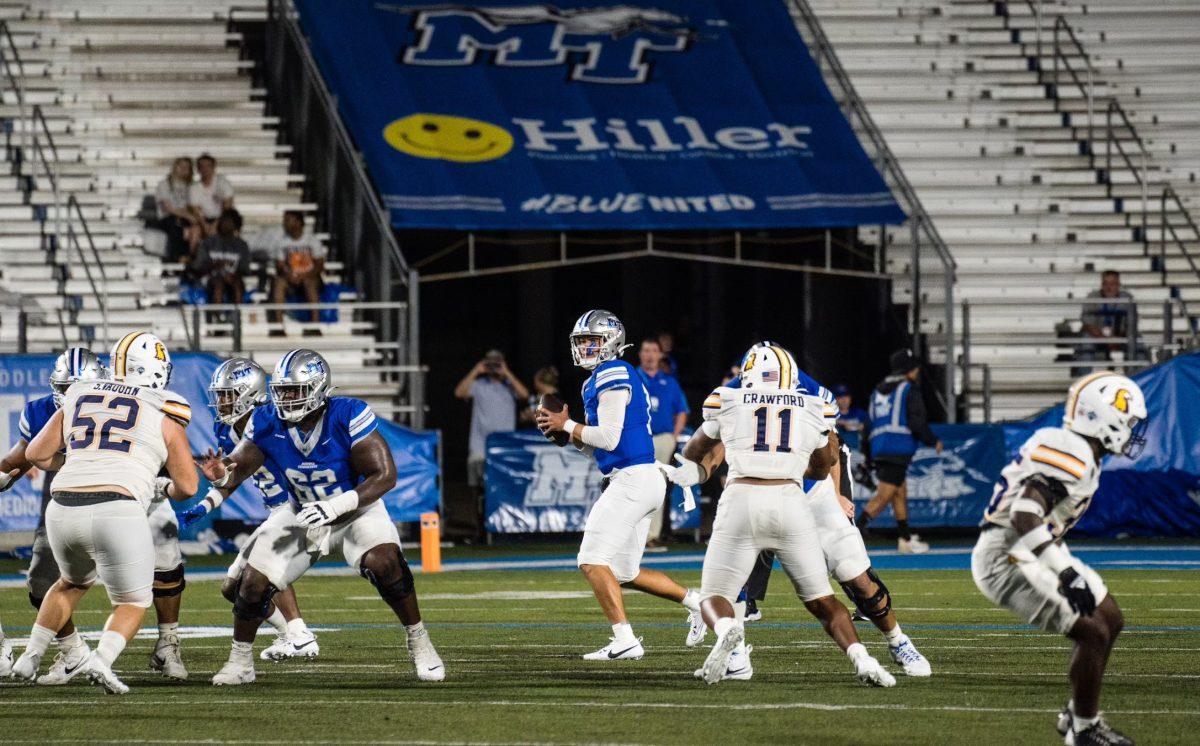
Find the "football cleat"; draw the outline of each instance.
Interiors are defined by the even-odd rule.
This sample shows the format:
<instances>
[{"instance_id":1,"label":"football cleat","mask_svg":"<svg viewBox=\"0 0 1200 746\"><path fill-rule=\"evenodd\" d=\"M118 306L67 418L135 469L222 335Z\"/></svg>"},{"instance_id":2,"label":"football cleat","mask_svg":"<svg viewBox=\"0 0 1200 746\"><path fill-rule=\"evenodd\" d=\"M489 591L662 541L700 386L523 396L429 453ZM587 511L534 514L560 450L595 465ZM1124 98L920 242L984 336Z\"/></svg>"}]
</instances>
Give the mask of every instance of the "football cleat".
<instances>
[{"instance_id":1,"label":"football cleat","mask_svg":"<svg viewBox=\"0 0 1200 746\"><path fill-rule=\"evenodd\" d=\"M12 673L14 663L11 643L5 638L0 638L0 678L7 677Z\"/></svg>"},{"instance_id":2,"label":"football cleat","mask_svg":"<svg viewBox=\"0 0 1200 746\"><path fill-rule=\"evenodd\" d=\"M686 647L694 647L702 642L706 636L708 629L704 621L703 616L701 611L698 610L694 611L689 611L689 630L685 641Z\"/></svg>"},{"instance_id":3,"label":"football cleat","mask_svg":"<svg viewBox=\"0 0 1200 746\"><path fill-rule=\"evenodd\" d=\"M93 684L101 686L108 694L125 694L130 691L129 687L120 680L111 669L110 665L104 662L96 651L92 651L83 665L83 672Z\"/></svg>"},{"instance_id":4,"label":"football cleat","mask_svg":"<svg viewBox=\"0 0 1200 746\"><path fill-rule=\"evenodd\" d=\"M188 677L188 672L181 659L180 643L178 635L174 633L168 633L160 638L150 658L150 668L161 673L164 677L178 681L185 681Z\"/></svg>"},{"instance_id":5,"label":"football cleat","mask_svg":"<svg viewBox=\"0 0 1200 746\"><path fill-rule=\"evenodd\" d=\"M763 617L762 611L758 608L756 600L751 599L746 599L746 611L744 621L748 622L761 620Z\"/></svg>"},{"instance_id":6,"label":"football cleat","mask_svg":"<svg viewBox=\"0 0 1200 746\"><path fill-rule=\"evenodd\" d=\"M414 637L410 636L407 641L409 654L415 665L418 677L422 681L438 682L445 679L445 667L443 662L431 642L428 633L425 632Z\"/></svg>"},{"instance_id":7,"label":"football cleat","mask_svg":"<svg viewBox=\"0 0 1200 746\"><path fill-rule=\"evenodd\" d=\"M274 643L260 653L260 659L270 661L280 661L292 658L316 658L319 654L319 645L314 634L306 629L298 634L287 634L278 636Z\"/></svg>"},{"instance_id":8,"label":"football cleat","mask_svg":"<svg viewBox=\"0 0 1200 746\"><path fill-rule=\"evenodd\" d=\"M1064 743L1068 746L1134 746L1134 741L1118 731L1111 728L1101 715L1098 721L1086 729L1077 731L1072 726L1065 735Z\"/></svg>"},{"instance_id":9,"label":"football cleat","mask_svg":"<svg viewBox=\"0 0 1200 746\"><path fill-rule=\"evenodd\" d=\"M618 642L615 638L611 638L609 643L597 651L583 655L583 659L588 660L638 660L644 657L644 649L641 643L642 638L636 638L631 642Z\"/></svg>"},{"instance_id":10,"label":"football cleat","mask_svg":"<svg viewBox=\"0 0 1200 746\"><path fill-rule=\"evenodd\" d=\"M223 666L212 678L213 686L234 686L252 683L256 680L255 670L252 662L245 662L229 660Z\"/></svg>"},{"instance_id":11,"label":"football cleat","mask_svg":"<svg viewBox=\"0 0 1200 746\"><path fill-rule=\"evenodd\" d=\"M898 551L903 554L922 554L926 553L930 550L930 546L926 543L922 541L918 535L912 534L908 540L901 538L898 542Z\"/></svg>"},{"instance_id":12,"label":"football cleat","mask_svg":"<svg viewBox=\"0 0 1200 746\"><path fill-rule=\"evenodd\" d=\"M42 655L32 653L27 649L16 661L11 667L10 673L11 677L21 682L31 684L35 683L35 679L42 659Z\"/></svg>"},{"instance_id":13,"label":"football cleat","mask_svg":"<svg viewBox=\"0 0 1200 746\"><path fill-rule=\"evenodd\" d=\"M1071 729L1071 722L1070 703L1068 703L1058 715L1056 723L1056 729L1060 735L1065 737Z\"/></svg>"},{"instance_id":14,"label":"football cleat","mask_svg":"<svg viewBox=\"0 0 1200 746\"><path fill-rule=\"evenodd\" d=\"M56 656L48 672L37 679L37 684L43 686L54 686L65 685L82 672L86 662L91 652L84 643L67 651L60 651Z\"/></svg>"},{"instance_id":15,"label":"football cleat","mask_svg":"<svg viewBox=\"0 0 1200 746\"><path fill-rule=\"evenodd\" d=\"M875 659L867 654L855 661L856 675L860 681L870 686L889 688L895 686L897 680Z\"/></svg>"},{"instance_id":16,"label":"football cleat","mask_svg":"<svg viewBox=\"0 0 1200 746\"><path fill-rule=\"evenodd\" d=\"M902 667L905 675L915 677L931 677L931 667L928 661L915 647L906 635L901 642L894 646L889 646L889 651L894 662Z\"/></svg>"},{"instance_id":17,"label":"football cleat","mask_svg":"<svg viewBox=\"0 0 1200 746\"><path fill-rule=\"evenodd\" d=\"M725 677L734 650L739 647L744 640L744 630L738 626L732 626L725 634L718 637L702 667L702 677L705 682L711 685L719 682Z\"/></svg>"},{"instance_id":18,"label":"football cleat","mask_svg":"<svg viewBox=\"0 0 1200 746\"><path fill-rule=\"evenodd\" d=\"M721 680L750 680L753 675L753 669L750 659L750 653L753 649L753 645L745 645L734 650L730 656L726 672ZM694 671L695 678L703 678L703 667Z\"/></svg>"}]
</instances>

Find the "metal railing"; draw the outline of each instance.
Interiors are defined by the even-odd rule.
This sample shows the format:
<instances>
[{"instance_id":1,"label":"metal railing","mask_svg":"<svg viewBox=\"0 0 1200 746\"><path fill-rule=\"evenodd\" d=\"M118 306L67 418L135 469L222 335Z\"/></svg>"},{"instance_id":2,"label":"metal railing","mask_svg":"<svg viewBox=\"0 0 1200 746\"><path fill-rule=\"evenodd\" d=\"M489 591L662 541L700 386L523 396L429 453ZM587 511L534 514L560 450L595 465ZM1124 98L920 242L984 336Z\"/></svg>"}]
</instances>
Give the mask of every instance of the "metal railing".
<instances>
[{"instance_id":1,"label":"metal railing","mask_svg":"<svg viewBox=\"0 0 1200 746\"><path fill-rule=\"evenodd\" d=\"M942 330L945 343L946 357L944 386L938 397L945 409L948 421L954 422L956 405L953 369L953 356L956 336L954 295L957 265L949 249L888 145L880 129L875 123L837 56L818 19L807 0L787 0L807 27L809 47L827 83L837 90L835 95L849 123L866 141L864 145L889 186L898 197L909 217L912 246L912 258L909 270L912 283L910 330L916 352L928 359L929 345L921 330L922 307L929 291L929 270L922 265L922 251L930 249L937 264L932 271L940 274L944 317ZM880 225L880 242L883 247L886 242L886 228Z\"/></svg>"},{"instance_id":2,"label":"metal railing","mask_svg":"<svg viewBox=\"0 0 1200 746\"><path fill-rule=\"evenodd\" d=\"M344 348L331 347L324 336L306 336L329 327L360 324L378 329L378 319L385 315L392 317L388 327L401 331L393 340L380 339L372 350L380 354L380 363L358 369L358 373L377 374L380 383L395 383L394 398L406 403L391 407L393 412L405 415L410 426L419 429L423 427L425 414L424 383L427 366L408 362L405 358L407 346L403 337L409 325L411 310L407 302L341 301L330 303L297 303L213 304L180 306L186 336L191 350L233 355L255 356L255 351L247 348L248 329L256 332L252 346L261 349L263 333L270 335L267 339L278 339L280 347L312 344L324 351L362 352L364 347L359 342ZM272 317L313 312L336 312L338 321L277 320ZM305 335L281 335L285 328L301 326ZM335 384L341 385L335 372Z\"/></svg>"},{"instance_id":3,"label":"metal railing","mask_svg":"<svg viewBox=\"0 0 1200 746\"><path fill-rule=\"evenodd\" d=\"M16 100L18 108L18 112L21 122L17 128L18 144L18 150L20 157L12 160L15 166L19 166L24 154L28 138L25 124L28 120L26 102L22 85L18 76L23 77L25 72L23 62L6 20L0 20L0 65Z\"/></svg>"}]
</instances>

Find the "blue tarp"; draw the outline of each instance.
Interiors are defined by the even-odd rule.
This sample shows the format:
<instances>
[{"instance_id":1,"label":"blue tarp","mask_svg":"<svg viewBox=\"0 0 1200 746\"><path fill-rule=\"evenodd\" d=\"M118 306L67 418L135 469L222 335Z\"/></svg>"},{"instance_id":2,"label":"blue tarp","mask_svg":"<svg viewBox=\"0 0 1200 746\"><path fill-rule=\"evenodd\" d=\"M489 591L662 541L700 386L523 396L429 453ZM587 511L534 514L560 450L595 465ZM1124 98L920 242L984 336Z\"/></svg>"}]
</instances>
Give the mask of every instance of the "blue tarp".
<instances>
[{"instance_id":1,"label":"blue tarp","mask_svg":"<svg viewBox=\"0 0 1200 746\"><path fill-rule=\"evenodd\" d=\"M593 461L572 447L556 447L535 430L491 434L487 439L486 471L485 525L489 533L550 533L582 531L587 513L600 494L602 476ZM683 511L683 491L677 486L673 491L671 524L674 529L692 529L700 526L700 510Z\"/></svg>"},{"instance_id":2,"label":"blue tarp","mask_svg":"<svg viewBox=\"0 0 1200 746\"><path fill-rule=\"evenodd\" d=\"M297 0L301 23L315 57L397 227L472 229L699 229L759 227L820 227L902 222L904 216L841 113L782 3L735 0L660 0L637 6L606 0L560 0L552 5L518 0L490 0L483 4Z\"/></svg>"},{"instance_id":3,"label":"blue tarp","mask_svg":"<svg viewBox=\"0 0 1200 746\"><path fill-rule=\"evenodd\" d=\"M421 512L439 509L440 494L437 432L414 432L380 419L378 429L391 446L398 473L398 486L384 497L390 515L397 521L417 521ZM48 375L55 359L55 355L0 355L0 442L6 447L19 437L17 424L25 402L49 393ZM193 420L187 431L193 452L199 454L215 447L212 412L207 405L207 386L220 359L208 354L178 353L172 356L174 367L170 388L184 396L192 405ZM36 480L22 479L10 490L0 495L0 531L28 531L34 529L38 521L42 491L40 475ZM248 483L227 499L215 517L259 522L266 514L257 491ZM186 506L176 503L178 511Z\"/></svg>"}]
</instances>

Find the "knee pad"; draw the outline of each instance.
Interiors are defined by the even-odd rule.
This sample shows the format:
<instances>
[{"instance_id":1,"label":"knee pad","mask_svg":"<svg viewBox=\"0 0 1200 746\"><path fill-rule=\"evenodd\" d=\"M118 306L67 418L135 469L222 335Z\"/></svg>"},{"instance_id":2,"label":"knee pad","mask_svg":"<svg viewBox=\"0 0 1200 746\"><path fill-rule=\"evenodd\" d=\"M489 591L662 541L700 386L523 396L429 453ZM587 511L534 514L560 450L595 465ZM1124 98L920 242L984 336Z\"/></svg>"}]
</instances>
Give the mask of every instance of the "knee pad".
<instances>
[{"instance_id":1,"label":"knee pad","mask_svg":"<svg viewBox=\"0 0 1200 746\"><path fill-rule=\"evenodd\" d=\"M250 600L241 591L240 585L238 595L233 604L233 612L236 617L248 621L261 620L268 616L272 598L279 590L269 583L261 600Z\"/></svg>"},{"instance_id":2,"label":"knee pad","mask_svg":"<svg viewBox=\"0 0 1200 746\"><path fill-rule=\"evenodd\" d=\"M368 566L360 566L360 575L366 579L375 587L382 598L388 602L405 600L415 592L415 585L412 573L402 555L399 560L399 579L389 583L382 581Z\"/></svg>"},{"instance_id":3,"label":"knee pad","mask_svg":"<svg viewBox=\"0 0 1200 746\"><path fill-rule=\"evenodd\" d=\"M39 610L43 602L44 597L40 596L36 596L31 591L28 595L29 600L31 604L34 608Z\"/></svg>"},{"instance_id":4,"label":"knee pad","mask_svg":"<svg viewBox=\"0 0 1200 746\"><path fill-rule=\"evenodd\" d=\"M850 583L839 583L845 593L851 600L862 615L872 620L884 617L891 611L891 601L889 592L885 584L875 573L872 568L868 568L865 573L877 586L876 592L869 596L860 596L856 588Z\"/></svg>"},{"instance_id":5,"label":"knee pad","mask_svg":"<svg viewBox=\"0 0 1200 746\"><path fill-rule=\"evenodd\" d=\"M186 585L184 566L181 562L176 568L166 571L158 571L154 572L153 592L154 598L164 598L177 596L182 593Z\"/></svg>"}]
</instances>

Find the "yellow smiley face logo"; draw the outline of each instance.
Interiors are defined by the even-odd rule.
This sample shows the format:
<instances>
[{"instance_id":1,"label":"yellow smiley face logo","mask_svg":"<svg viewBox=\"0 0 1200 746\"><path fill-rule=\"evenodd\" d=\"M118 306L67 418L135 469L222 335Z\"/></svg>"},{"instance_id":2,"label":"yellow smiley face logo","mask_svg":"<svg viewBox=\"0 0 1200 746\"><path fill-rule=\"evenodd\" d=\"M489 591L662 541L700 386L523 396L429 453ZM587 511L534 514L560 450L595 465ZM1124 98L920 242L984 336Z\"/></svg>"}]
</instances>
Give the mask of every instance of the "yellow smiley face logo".
<instances>
[{"instance_id":1,"label":"yellow smiley face logo","mask_svg":"<svg viewBox=\"0 0 1200 746\"><path fill-rule=\"evenodd\" d=\"M472 163L497 159L508 153L515 144L512 135L504 129L488 122L468 118L439 114L417 113L392 122L383 131L384 138L391 146L404 153L421 158L440 159L462 163Z\"/></svg>"}]
</instances>

